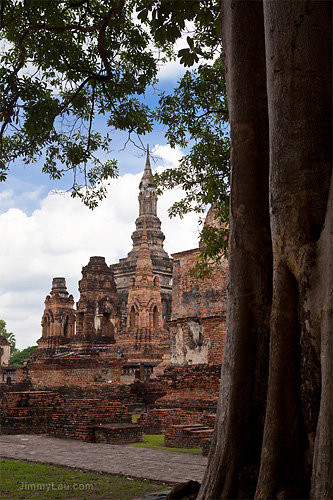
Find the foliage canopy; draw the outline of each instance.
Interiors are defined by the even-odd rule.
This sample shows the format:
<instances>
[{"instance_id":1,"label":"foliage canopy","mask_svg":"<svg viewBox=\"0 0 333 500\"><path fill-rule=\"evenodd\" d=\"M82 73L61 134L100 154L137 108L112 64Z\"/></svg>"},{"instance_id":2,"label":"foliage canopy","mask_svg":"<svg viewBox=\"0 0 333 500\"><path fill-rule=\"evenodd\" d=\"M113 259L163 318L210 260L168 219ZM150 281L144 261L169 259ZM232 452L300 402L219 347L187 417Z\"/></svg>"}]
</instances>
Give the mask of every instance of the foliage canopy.
<instances>
[{"instance_id":1,"label":"foliage canopy","mask_svg":"<svg viewBox=\"0 0 333 500\"><path fill-rule=\"evenodd\" d=\"M157 44L173 43L186 27L188 28L187 47L177 53L183 66L191 66L200 61L200 65L186 72L171 95L162 94L155 115L156 119L166 127L166 137L171 147L188 148L188 152L181 160L177 169L170 168L155 176L155 181L160 193L165 190L181 186L187 195L181 201L174 204L169 211L170 216L182 216L191 211L202 212L207 205L214 205L217 224L213 226L204 226L201 231L201 240L202 244L195 274L203 276L210 272L209 259L219 259L222 255L227 256L229 208L229 164L230 150L226 88L223 69L222 52L219 22L220 16L220 2L212 0L200 2L174 2L145 0L141 2L142 10L138 17L146 21L151 13L150 30Z\"/></svg>"},{"instance_id":2,"label":"foliage canopy","mask_svg":"<svg viewBox=\"0 0 333 500\"><path fill-rule=\"evenodd\" d=\"M181 186L187 197L170 209L170 215L182 215L190 210L201 211L206 204L215 204L219 218L225 223L228 219L229 147L225 82L223 76L219 27L220 2L216 0L170 2L166 0L85 0L78 2L71 0L50 1L36 0L3 0L1 4L0 21L1 50L0 85L0 180L5 181L11 162L20 160L27 164L43 160L43 171L52 179L61 179L69 170L73 172L72 196L80 197L91 209L106 195L106 181L118 174L116 159L103 160L111 151L111 133L115 130L128 131L128 141L134 136L140 141L142 135L152 131L154 119L166 126L166 137L170 145L190 148L177 169L164 172L155 179L160 190ZM143 100L147 87L156 83L159 63L175 56L174 43L186 35L187 46L178 51L177 56L182 64L188 67L201 62L194 70L186 72L172 95L161 94L158 110L150 110ZM217 234L215 229L205 229L202 239L207 240L206 251L208 256L216 255L215 246L208 244L215 230L215 242L226 246L225 230ZM103 135L97 125L100 115L106 118L108 132Z\"/></svg>"},{"instance_id":3,"label":"foliage canopy","mask_svg":"<svg viewBox=\"0 0 333 500\"><path fill-rule=\"evenodd\" d=\"M17 350L17 352L11 356L10 363L11 367L18 367L23 366L24 360L24 358L28 357L36 350L38 346L29 346L21 350Z\"/></svg>"},{"instance_id":4,"label":"foliage canopy","mask_svg":"<svg viewBox=\"0 0 333 500\"><path fill-rule=\"evenodd\" d=\"M227 231L229 215L229 162L230 152L226 90L222 64L222 57L220 55L213 64L203 64L191 71L187 71L172 95L162 94L156 115L160 122L167 126L166 136L170 145L174 148L177 144L184 148L190 146L188 153L181 158L178 168L170 168L154 175L160 193L164 190L181 186L186 195L182 200L173 204L169 211L170 216L182 216L190 211L203 212L206 205L214 205L216 216L219 220L221 228L209 226L202 227L201 238L203 244L201 258L221 256L221 248L226 256L227 238Z\"/></svg>"},{"instance_id":5,"label":"foliage canopy","mask_svg":"<svg viewBox=\"0 0 333 500\"><path fill-rule=\"evenodd\" d=\"M150 111L140 98L148 85L156 81L158 59L154 55L150 36L142 24L135 22L135 2L101 0L71 1L12 0L2 2L0 31L2 45L0 75L0 179L4 180L11 162L19 158L28 164L43 158L44 164L43 171L53 179L60 179L69 169L74 172L72 191L73 196L80 196L88 206L94 207L96 203L105 193L105 188L97 183L115 176L117 172L115 160L100 162L101 154L109 151L110 134L103 135L97 130L96 121L97 115L106 115L109 129L125 130L131 133L143 134L152 130L152 120ZM83 185L89 188L82 192Z\"/></svg>"}]
</instances>

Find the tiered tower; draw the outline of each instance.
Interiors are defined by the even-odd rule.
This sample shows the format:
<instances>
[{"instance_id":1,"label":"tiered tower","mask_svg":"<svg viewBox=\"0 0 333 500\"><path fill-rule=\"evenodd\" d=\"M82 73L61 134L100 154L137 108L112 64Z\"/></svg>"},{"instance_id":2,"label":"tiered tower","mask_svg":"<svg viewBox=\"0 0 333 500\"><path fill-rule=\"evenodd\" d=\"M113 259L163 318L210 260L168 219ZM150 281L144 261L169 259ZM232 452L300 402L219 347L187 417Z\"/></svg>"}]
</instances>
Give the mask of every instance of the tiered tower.
<instances>
[{"instance_id":1,"label":"tiered tower","mask_svg":"<svg viewBox=\"0 0 333 500\"><path fill-rule=\"evenodd\" d=\"M147 147L147 154L145 168L139 186L139 215L135 222L136 228L132 235L133 247L126 258L120 259L119 263L110 266L114 274L118 295L120 299L122 315L122 326L125 327L127 320L127 310L128 292L130 284L130 279L135 278L137 261L139 254L141 241L143 230L143 225L145 222L147 235L147 242L151 258L153 274L159 278L161 290L162 310L162 316L164 325L169 320L171 311L172 275L173 266L172 260L164 249L163 244L165 237L161 229L161 222L157 215L157 196L152 179L153 174L151 168L149 154L149 147Z\"/></svg>"},{"instance_id":2,"label":"tiered tower","mask_svg":"<svg viewBox=\"0 0 333 500\"><path fill-rule=\"evenodd\" d=\"M133 249L128 253L128 258L137 260L139 252L143 227L143 223L146 222L148 244L152 259L166 259L170 260L168 254L163 248L163 244L165 237L161 229L161 222L157 215L157 197L152 178L153 176L150 163L149 152L149 145L147 148L147 154L145 167L142 178L139 185L139 215L135 222L136 226L136 230L132 233Z\"/></svg>"},{"instance_id":3,"label":"tiered tower","mask_svg":"<svg viewBox=\"0 0 333 500\"><path fill-rule=\"evenodd\" d=\"M90 257L89 264L82 268L82 278L79 284L80 299L77 305L76 322L76 335L85 337L93 335L113 337L118 325L119 318L118 301L116 295L116 288L112 272L105 262L105 257Z\"/></svg>"},{"instance_id":4,"label":"tiered tower","mask_svg":"<svg viewBox=\"0 0 333 500\"><path fill-rule=\"evenodd\" d=\"M56 347L64 339L69 339L73 337L75 332L75 313L73 309L74 303L73 296L68 294L65 277L55 277L52 282L52 290L45 300L45 308L42 320L42 338L38 342L40 347L45 348L49 348Z\"/></svg>"},{"instance_id":5,"label":"tiered tower","mask_svg":"<svg viewBox=\"0 0 333 500\"><path fill-rule=\"evenodd\" d=\"M144 220L140 248L137 262L135 278L131 278L130 282L127 307L127 330L135 341L135 349L144 351L168 346L168 332L163 328L162 313L161 290L158 276L154 276L152 262L148 245L146 225Z\"/></svg>"}]
</instances>

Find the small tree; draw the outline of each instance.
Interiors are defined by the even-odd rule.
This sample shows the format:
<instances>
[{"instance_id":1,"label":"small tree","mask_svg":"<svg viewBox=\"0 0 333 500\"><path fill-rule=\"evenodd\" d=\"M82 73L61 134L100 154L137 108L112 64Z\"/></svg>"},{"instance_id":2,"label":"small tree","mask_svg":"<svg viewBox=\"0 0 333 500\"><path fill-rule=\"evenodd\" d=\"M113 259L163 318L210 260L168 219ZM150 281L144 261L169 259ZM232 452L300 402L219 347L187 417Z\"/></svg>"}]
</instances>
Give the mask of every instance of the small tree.
<instances>
[{"instance_id":1,"label":"small tree","mask_svg":"<svg viewBox=\"0 0 333 500\"><path fill-rule=\"evenodd\" d=\"M19 351L16 347L16 339L14 333L10 332L7 331L6 327L6 323L5 321L1 319L0 322L0 334L6 338L9 342L11 345L11 350L10 348L11 355L11 359L13 355L19 352Z\"/></svg>"},{"instance_id":2,"label":"small tree","mask_svg":"<svg viewBox=\"0 0 333 500\"><path fill-rule=\"evenodd\" d=\"M36 350L38 346L28 346L22 350L17 352L11 356L10 363L11 367L18 367L23 366L24 360L28 357Z\"/></svg>"}]
</instances>

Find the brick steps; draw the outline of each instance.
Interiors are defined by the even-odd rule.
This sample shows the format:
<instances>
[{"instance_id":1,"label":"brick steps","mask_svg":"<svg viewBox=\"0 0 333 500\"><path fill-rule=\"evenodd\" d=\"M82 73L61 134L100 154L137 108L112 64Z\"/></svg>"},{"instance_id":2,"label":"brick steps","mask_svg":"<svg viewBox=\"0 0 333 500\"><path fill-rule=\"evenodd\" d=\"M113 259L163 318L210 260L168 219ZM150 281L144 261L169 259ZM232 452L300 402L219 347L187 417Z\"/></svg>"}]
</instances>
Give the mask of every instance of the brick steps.
<instances>
[{"instance_id":1,"label":"brick steps","mask_svg":"<svg viewBox=\"0 0 333 500\"><path fill-rule=\"evenodd\" d=\"M165 436L165 446L170 447L191 449L194 448L202 448L203 444L203 440L211 438L213 433L213 429L209 427L206 427L200 424L186 424L184 425L171 425L168 430Z\"/></svg>"},{"instance_id":2,"label":"brick steps","mask_svg":"<svg viewBox=\"0 0 333 500\"><path fill-rule=\"evenodd\" d=\"M143 426L145 433L150 434L160 434L166 432L167 428L171 425L175 425L181 423L181 422L192 423L195 417L191 414L180 408L154 408L145 413L141 414L140 418L138 419L138 423Z\"/></svg>"}]
</instances>

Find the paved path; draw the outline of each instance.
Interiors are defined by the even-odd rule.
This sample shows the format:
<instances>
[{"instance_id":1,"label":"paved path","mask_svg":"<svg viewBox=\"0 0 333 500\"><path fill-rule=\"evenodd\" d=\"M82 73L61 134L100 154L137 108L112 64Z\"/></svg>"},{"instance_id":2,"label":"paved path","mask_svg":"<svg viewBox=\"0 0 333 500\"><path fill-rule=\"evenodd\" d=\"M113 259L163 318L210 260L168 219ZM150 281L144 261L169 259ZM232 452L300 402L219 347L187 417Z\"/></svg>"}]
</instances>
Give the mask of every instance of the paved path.
<instances>
[{"instance_id":1,"label":"paved path","mask_svg":"<svg viewBox=\"0 0 333 500\"><path fill-rule=\"evenodd\" d=\"M178 484L192 479L201 482L207 462L207 457L176 452L98 443L89 443L81 441L68 439L61 439L38 435L0 435L0 456L5 458L20 459L31 461L38 461L55 465L61 465L86 470L103 472Z\"/></svg>"}]
</instances>

